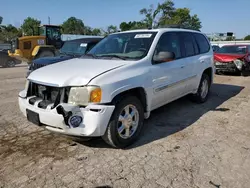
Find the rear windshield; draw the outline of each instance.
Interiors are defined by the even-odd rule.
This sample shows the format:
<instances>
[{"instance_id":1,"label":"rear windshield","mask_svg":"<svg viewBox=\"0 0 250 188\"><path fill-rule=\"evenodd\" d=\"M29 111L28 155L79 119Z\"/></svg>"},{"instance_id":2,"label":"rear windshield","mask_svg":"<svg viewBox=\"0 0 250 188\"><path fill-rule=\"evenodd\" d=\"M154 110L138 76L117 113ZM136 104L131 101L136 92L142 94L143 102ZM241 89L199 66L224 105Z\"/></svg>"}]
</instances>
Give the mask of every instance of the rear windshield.
<instances>
[{"instance_id":1,"label":"rear windshield","mask_svg":"<svg viewBox=\"0 0 250 188\"><path fill-rule=\"evenodd\" d=\"M238 45L238 46L236 45L234 46L224 46L220 48L217 52L218 53L222 53L237 54L246 54L247 52L247 46Z\"/></svg>"},{"instance_id":2,"label":"rear windshield","mask_svg":"<svg viewBox=\"0 0 250 188\"><path fill-rule=\"evenodd\" d=\"M82 41L76 41L72 42L65 42L61 49L60 50L61 53L70 54L77 55L81 55L85 54L85 53L87 49L88 43L80 42Z\"/></svg>"}]
</instances>

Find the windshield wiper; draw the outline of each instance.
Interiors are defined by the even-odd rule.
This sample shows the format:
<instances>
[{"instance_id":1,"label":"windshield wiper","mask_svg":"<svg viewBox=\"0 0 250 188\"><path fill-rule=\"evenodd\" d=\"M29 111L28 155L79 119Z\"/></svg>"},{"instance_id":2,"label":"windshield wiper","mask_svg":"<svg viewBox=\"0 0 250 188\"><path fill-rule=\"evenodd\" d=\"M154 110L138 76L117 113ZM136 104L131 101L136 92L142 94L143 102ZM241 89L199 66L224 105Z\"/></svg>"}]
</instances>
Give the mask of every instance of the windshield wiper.
<instances>
[{"instance_id":1,"label":"windshield wiper","mask_svg":"<svg viewBox=\"0 0 250 188\"><path fill-rule=\"evenodd\" d=\"M128 59L126 58L128 57L125 57L117 55L112 55L106 54L108 55L101 55L97 57L109 57L113 58L111 57L118 58L124 60Z\"/></svg>"},{"instance_id":2,"label":"windshield wiper","mask_svg":"<svg viewBox=\"0 0 250 188\"><path fill-rule=\"evenodd\" d=\"M87 53L89 54L85 54L81 57L89 56L93 58L95 58L97 57L93 54Z\"/></svg>"}]
</instances>

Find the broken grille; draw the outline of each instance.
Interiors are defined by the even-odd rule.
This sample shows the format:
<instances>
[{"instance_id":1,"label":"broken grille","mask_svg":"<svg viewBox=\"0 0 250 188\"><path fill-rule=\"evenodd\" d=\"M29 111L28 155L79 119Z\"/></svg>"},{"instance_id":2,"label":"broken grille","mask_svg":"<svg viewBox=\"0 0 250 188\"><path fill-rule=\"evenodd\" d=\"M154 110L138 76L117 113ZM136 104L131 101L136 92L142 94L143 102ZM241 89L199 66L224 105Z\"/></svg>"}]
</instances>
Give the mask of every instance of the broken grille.
<instances>
[{"instance_id":1,"label":"broken grille","mask_svg":"<svg viewBox=\"0 0 250 188\"><path fill-rule=\"evenodd\" d=\"M68 98L69 89L71 89L67 87L63 88L57 87L47 86L39 84L34 83L30 83L27 95L27 97L31 97L29 100L29 104L33 105L38 101L39 101L38 106L40 108L46 109L49 105L50 106L52 110L55 107L60 103L63 102L67 102Z\"/></svg>"}]
</instances>

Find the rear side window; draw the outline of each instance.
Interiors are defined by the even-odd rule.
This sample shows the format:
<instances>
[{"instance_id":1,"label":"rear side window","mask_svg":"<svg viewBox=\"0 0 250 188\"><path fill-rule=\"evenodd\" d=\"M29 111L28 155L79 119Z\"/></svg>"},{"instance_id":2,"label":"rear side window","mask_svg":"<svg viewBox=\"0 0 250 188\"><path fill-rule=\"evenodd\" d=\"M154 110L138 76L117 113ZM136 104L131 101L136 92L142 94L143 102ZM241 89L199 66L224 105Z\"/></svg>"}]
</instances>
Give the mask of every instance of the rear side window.
<instances>
[{"instance_id":1,"label":"rear side window","mask_svg":"<svg viewBox=\"0 0 250 188\"><path fill-rule=\"evenodd\" d=\"M197 33L195 33L193 34L195 38L199 48L200 54L205 53L206 53L210 50L210 46L207 40L204 35Z\"/></svg>"}]
</instances>

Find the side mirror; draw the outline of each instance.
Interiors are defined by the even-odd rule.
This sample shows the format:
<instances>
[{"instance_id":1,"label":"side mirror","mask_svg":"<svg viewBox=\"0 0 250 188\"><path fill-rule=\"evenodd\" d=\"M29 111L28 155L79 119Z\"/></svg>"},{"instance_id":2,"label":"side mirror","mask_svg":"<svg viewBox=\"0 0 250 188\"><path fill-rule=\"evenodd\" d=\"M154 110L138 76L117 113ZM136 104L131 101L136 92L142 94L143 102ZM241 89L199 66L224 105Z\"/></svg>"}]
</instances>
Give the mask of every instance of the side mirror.
<instances>
[{"instance_id":1,"label":"side mirror","mask_svg":"<svg viewBox=\"0 0 250 188\"><path fill-rule=\"evenodd\" d=\"M156 55L154 55L153 60L155 64L160 63L171 61L175 59L175 54L172 52L162 51L160 52Z\"/></svg>"}]
</instances>

